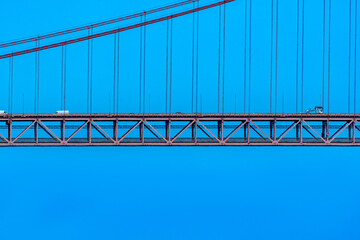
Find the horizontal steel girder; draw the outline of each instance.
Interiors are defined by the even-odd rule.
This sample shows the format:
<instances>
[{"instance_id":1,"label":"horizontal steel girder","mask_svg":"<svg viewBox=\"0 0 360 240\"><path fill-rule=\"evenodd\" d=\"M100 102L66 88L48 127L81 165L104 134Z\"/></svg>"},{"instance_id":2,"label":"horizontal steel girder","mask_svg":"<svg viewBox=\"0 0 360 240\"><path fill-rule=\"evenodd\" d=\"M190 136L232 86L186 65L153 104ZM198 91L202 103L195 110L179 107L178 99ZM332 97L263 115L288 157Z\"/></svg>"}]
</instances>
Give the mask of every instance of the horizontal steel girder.
<instances>
[{"instance_id":1,"label":"horizontal steel girder","mask_svg":"<svg viewBox=\"0 0 360 240\"><path fill-rule=\"evenodd\" d=\"M321 114L284 114L280 115L266 114L188 114L178 113L176 114L149 114L145 115L133 114L68 114L64 115L58 114L6 114L0 115L0 146L360 146L360 115L334 114L329 115Z\"/></svg>"}]
</instances>

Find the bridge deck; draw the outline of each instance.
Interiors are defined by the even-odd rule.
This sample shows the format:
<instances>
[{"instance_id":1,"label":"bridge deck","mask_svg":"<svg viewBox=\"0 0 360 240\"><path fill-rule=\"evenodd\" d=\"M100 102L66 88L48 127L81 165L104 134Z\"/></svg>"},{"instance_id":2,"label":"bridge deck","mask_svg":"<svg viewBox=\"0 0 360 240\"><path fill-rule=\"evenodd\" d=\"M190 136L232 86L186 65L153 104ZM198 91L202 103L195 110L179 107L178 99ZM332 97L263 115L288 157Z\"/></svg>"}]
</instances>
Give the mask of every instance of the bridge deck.
<instances>
[{"instance_id":1,"label":"bridge deck","mask_svg":"<svg viewBox=\"0 0 360 240\"><path fill-rule=\"evenodd\" d=\"M6 113L4 114L0 114L0 119L9 118L69 118L129 118L144 118L142 117L151 118L191 118L197 117L202 118L276 118L280 119L293 118L349 118L360 118L360 114L330 114L308 113L289 113L279 114L263 113L241 114L243 113L235 114L222 114L214 113L198 114L184 113L162 114L158 113L154 114L135 114L137 113L119 114L106 113L98 114L99 113L91 114L78 113L66 114L47 113L37 114L10 114Z\"/></svg>"},{"instance_id":2,"label":"bridge deck","mask_svg":"<svg viewBox=\"0 0 360 240\"><path fill-rule=\"evenodd\" d=\"M193 114L178 113L174 114L31 114L0 114L0 146L360 146L360 115L340 114L240 114Z\"/></svg>"}]
</instances>

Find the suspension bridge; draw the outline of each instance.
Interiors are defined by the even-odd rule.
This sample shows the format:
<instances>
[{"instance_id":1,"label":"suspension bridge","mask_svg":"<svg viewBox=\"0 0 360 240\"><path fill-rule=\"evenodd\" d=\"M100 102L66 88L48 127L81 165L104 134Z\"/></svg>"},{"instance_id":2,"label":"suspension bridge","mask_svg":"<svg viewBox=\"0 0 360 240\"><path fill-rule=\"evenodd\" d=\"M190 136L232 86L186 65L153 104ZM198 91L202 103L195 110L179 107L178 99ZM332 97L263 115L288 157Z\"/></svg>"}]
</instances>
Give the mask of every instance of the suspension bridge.
<instances>
[{"instance_id":1,"label":"suspension bridge","mask_svg":"<svg viewBox=\"0 0 360 240\"><path fill-rule=\"evenodd\" d=\"M357 0L341 1L341 5L346 7L349 17L342 29L348 29L346 37L347 45L336 46L342 53L346 53L347 66L338 79L332 79L332 25L333 15L332 0L321 1L321 11L315 11L321 21L321 38L319 70L321 74L317 85L313 109L304 109L305 102L309 99L304 88L304 73L306 46L306 0L294 0L292 6L295 34L289 41L294 51L293 77L284 83L292 87L287 96L280 92L279 73L280 67L279 60L279 0L258 1L252 0L233 0L211 1L188 0L109 20L0 44L0 64L7 65L0 70L6 72L8 81L1 79L1 87L6 90L7 103L2 97L0 109L0 146L360 146L360 116L357 112ZM267 76L256 85L253 75L265 70L254 68L254 41L255 33L254 10L255 4L269 4L269 17L260 30L268 32L268 56L262 52L261 59L268 58ZM72 103L69 99L69 93L79 91L83 87L69 82L72 65L79 64L79 59L73 60L79 55L83 55L82 67L76 67L78 71L84 71L86 82L83 92L84 112L72 112ZM33 66L31 74L33 100L27 100L13 89L18 72L24 71L29 65ZM333 84L340 79L346 88L344 111L335 112L330 109L338 100L332 100ZM176 23L185 22L183 38L188 38L187 45L179 51L188 51L188 59L178 59L179 55L174 46L177 42L182 42L181 35L175 35ZM94 72L98 55L96 48L101 49L101 57L111 59L111 71L97 78ZM153 26L161 26L162 30L157 30L155 41L164 40L161 44L162 50L153 55L163 55L163 61L149 59L151 49L156 48L149 39ZM96 111L97 82L109 83L109 91L102 95L100 105L106 105L104 99L108 99L108 110ZM216 73L212 82L206 73L205 82L201 78L204 58L213 59L214 64L205 71ZM186 61L188 67L185 79L180 83L175 80L176 75L175 68ZM136 83L124 78L123 61L132 63L129 71L138 78ZM135 46L136 52L126 59L122 51L125 39ZM42 74L45 68L49 68L48 56L57 60L58 71L52 69L46 79ZM237 3L237 15L242 17L241 28L228 15ZM216 42L211 48L215 54L206 55L210 50L201 50L204 40ZM156 82L151 74L153 68L161 68L162 79ZM40 88L45 85L55 86L55 80L59 96ZM268 110L255 111L255 101L265 104ZM210 100L203 99L203 91L215 91ZM96 41L108 38L106 47L97 47ZM229 43L235 33L243 40L234 44ZM232 53L241 60L241 65L229 58ZM215 110L203 111L204 104L211 104ZM202 14L209 14L212 21L202 20ZM292 102L291 110L285 111L284 105ZM51 105L55 97L59 103L59 107ZM129 89L133 84L137 88L136 94ZM25 105L30 105L34 109L25 111ZM212 34L207 28L215 29L216 35ZM187 92L176 96L176 92L183 92L185 88ZM179 107L174 106L174 101L180 102ZM133 33L127 38L121 34ZM154 85L163 92L154 91ZM46 112L50 105L54 111ZM267 94L257 95L260 91ZM235 91L229 95L229 89ZM228 25L235 26L229 30Z\"/></svg>"}]
</instances>

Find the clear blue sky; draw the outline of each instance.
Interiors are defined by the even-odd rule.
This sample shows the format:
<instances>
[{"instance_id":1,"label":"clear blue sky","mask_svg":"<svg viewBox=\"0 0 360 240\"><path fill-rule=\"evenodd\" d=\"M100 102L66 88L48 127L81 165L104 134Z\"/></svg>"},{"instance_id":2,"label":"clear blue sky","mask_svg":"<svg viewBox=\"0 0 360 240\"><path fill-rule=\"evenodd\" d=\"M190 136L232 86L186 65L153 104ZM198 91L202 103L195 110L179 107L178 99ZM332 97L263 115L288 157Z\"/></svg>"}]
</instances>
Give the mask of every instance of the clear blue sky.
<instances>
[{"instance_id":1,"label":"clear blue sky","mask_svg":"<svg viewBox=\"0 0 360 240\"><path fill-rule=\"evenodd\" d=\"M88 148L0 148L0 239L238 239L360 239L360 161L357 148L255 148L221 148ZM99 21L167 4L172 1L109 1L82 0L57 2L21 0L2 2L0 42L36 35ZM252 112L269 112L270 0L253 0ZM318 105L321 95L322 65L322 0L310 1L306 0L305 20L304 109ZM282 110L281 95L285 97L284 112L295 112L296 1L279 0L279 109ZM333 0L331 92L331 112L347 112L348 55L348 1ZM227 6L227 33L226 112L234 112L234 96L237 95L237 112L243 112L243 14L244 0L239 0ZM200 14L200 92L203 98L203 112L217 112L217 8ZM174 88L173 111L189 112L191 104L191 16L174 21ZM152 112L162 112L164 108L165 23L161 23L148 28L148 60L147 76ZM137 43L138 30L121 35L122 45L121 112L138 112L138 54ZM108 96L112 91L113 72L112 37L94 41L96 59L94 63L94 112L108 112ZM68 103L70 112L86 112L86 44L68 47ZM60 50L53 50L49 54L42 53L40 112L54 112L60 108ZM33 112L33 55L14 60L14 112L22 112L22 94L25 94L25 112ZM3 59L0 63L0 109L7 110L8 62Z\"/></svg>"}]
</instances>

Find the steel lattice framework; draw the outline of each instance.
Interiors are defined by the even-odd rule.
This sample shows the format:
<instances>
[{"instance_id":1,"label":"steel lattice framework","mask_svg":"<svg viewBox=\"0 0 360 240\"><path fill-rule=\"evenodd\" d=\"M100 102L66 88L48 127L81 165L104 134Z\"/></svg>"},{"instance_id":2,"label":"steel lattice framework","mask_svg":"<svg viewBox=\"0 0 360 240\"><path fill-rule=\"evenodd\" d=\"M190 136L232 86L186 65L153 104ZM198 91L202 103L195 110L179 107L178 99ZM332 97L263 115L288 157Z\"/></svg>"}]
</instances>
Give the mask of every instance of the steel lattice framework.
<instances>
[{"instance_id":1,"label":"steel lattice framework","mask_svg":"<svg viewBox=\"0 0 360 240\"><path fill-rule=\"evenodd\" d=\"M264 114L172 114L168 115L160 114L150 114L146 115L130 114L115 115L111 114L71 114L67 115L53 114L17 114L11 115L5 114L0 116L0 146L360 146L360 115L324 114L286 114L282 115Z\"/></svg>"}]
</instances>

